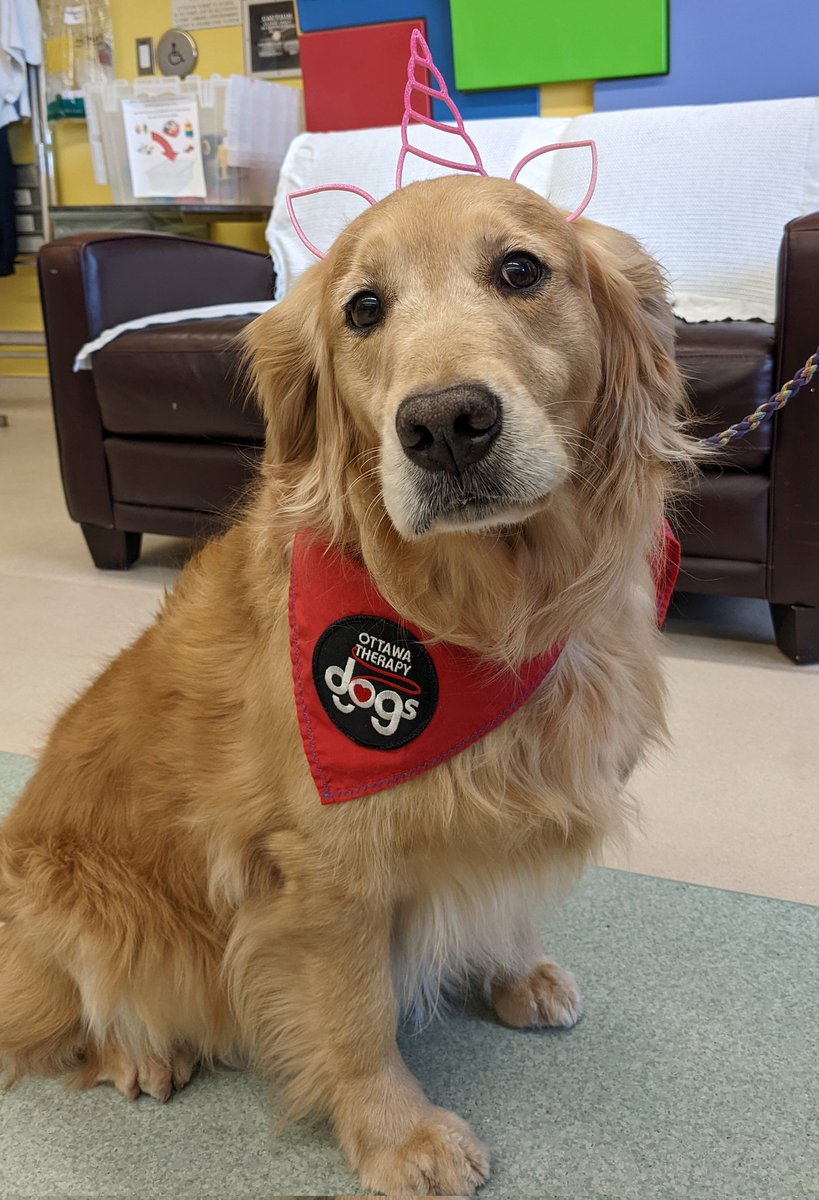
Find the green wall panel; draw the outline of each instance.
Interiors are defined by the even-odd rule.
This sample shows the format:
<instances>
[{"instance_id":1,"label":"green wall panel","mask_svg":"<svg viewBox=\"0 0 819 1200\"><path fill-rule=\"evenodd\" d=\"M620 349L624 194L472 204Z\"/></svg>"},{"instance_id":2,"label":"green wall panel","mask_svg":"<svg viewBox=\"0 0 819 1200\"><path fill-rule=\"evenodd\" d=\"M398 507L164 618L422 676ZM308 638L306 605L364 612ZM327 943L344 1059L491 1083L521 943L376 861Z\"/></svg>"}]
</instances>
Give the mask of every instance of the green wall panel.
<instances>
[{"instance_id":1,"label":"green wall panel","mask_svg":"<svg viewBox=\"0 0 819 1200\"><path fill-rule=\"evenodd\" d=\"M501 0L450 0L457 88L468 90L538 84L551 82L662 74L668 72L668 0Z\"/></svg>"}]
</instances>

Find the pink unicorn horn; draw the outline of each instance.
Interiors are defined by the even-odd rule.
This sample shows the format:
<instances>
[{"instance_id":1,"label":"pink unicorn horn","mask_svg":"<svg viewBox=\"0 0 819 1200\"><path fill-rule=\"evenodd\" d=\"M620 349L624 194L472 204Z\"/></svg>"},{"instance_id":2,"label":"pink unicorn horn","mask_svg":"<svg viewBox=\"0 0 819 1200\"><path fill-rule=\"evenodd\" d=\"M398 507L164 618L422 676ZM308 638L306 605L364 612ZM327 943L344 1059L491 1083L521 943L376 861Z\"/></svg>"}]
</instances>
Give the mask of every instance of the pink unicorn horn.
<instances>
[{"instance_id":1,"label":"pink unicorn horn","mask_svg":"<svg viewBox=\"0 0 819 1200\"><path fill-rule=\"evenodd\" d=\"M397 191L403 187L403 169L407 155L411 154L437 165L486 177L488 175L476 146L466 130L461 115L450 96L445 81L433 62L429 47L420 31L416 28L412 33L407 79L404 95L404 113L401 124L401 147L397 164L395 182ZM431 153L410 143L410 121L459 138L469 151L471 161L457 161ZM307 235L294 209L293 200L330 191L351 192L370 205L376 204L376 199L369 193L352 184L330 184L293 191L286 196L286 206L296 233L305 246L320 259L326 255ZM511 180L516 181L521 170L533 159L555 150L588 147L591 153L592 166L589 186L581 203L566 219L571 223L580 216L592 198L597 180L597 148L592 140L546 145L525 155L511 172ZM452 114L454 126L443 123L413 108L413 96L417 92L442 101Z\"/></svg>"},{"instance_id":2,"label":"pink unicorn horn","mask_svg":"<svg viewBox=\"0 0 819 1200\"><path fill-rule=\"evenodd\" d=\"M401 125L401 147L396 168L396 191L403 187L403 172L406 155L411 154L435 164L483 176L488 175L476 145L466 130L460 113L451 98L445 81L435 65L428 45L420 31L416 29L412 31L407 83L404 94L404 113ZM470 151L471 161L456 161L429 152L411 144L409 134L411 120L460 138ZM585 210L592 198L597 184L598 162L596 144L590 140L552 144L535 150L524 156L513 169L510 178L516 182L520 172L531 160L556 150L582 148L589 148L591 155L591 172L589 185L581 203L567 218L568 223L574 222ZM456 126L445 124L418 111L413 105L414 92L420 92L444 103L451 112ZM426 81L427 77L436 83L435 87ZM419 68L424 78L419 78Z\"/></svg>"},{"instance_id":3,"label":"pink unicorn horn","mask_svg":"<svg viewBox=\"0 0 819 1200\"><path fill-rule=\"evenodd\" d=\"M401 125L401 145L396 172L396 191L403 187L403 167L408 153L435 164L484 176L488 175L476 146L466 130L460 113L450 97L446 83L434 63L429 47L420 30L416 29L412 32L407 82L404 94L404 113ZM461 138L471 152L472 162L455 161L432 154L410 143L409 128L411 120ZM413 106L413 92L420 92L444 103L452 114L455 124L455 128L417 111ZM427 75L438 86L432 87L426 80ZM425 78L417 77L419 67Z\"/></svg>"}]
</instances>

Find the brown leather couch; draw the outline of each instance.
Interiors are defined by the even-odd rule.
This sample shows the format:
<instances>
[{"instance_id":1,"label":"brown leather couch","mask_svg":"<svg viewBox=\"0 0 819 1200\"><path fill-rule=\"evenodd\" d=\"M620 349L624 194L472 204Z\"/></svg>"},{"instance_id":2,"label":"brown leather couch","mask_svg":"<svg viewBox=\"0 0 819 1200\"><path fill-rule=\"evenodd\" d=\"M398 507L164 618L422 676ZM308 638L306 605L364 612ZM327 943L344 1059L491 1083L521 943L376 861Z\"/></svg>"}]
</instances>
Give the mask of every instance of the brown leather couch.
<instances>
[{"instance_id":1,"label":"brown leather couch","mask_svg":"<svg viewBox=\"0 0 819 1200\"><path fill-rule=\"evenodd\" d=\"M70 516L79 523L97 567L123 570L137 561L143 532L195 537L211 533L241 496L262 453L264 426L253 404L247 400L233 343L247 318L186 322L127 334L94 356L93 371L73 372L74 356L81 345L116 324L155 313L212 304L272 299L274 275L269 257L243 250L160 233L108 233L71 235L44 245L38 259L53 405L64 489Z\"/></svg>"},{"instance_id":2,"label":"brown leather couch","mask_svg":"<svg viewBox=\"0 0 819 1200\"><path fill-rule=\"evenodd\" d=\"M63 237L40 250L39 269L60 460L69 513L80 524L97 567L127 568L138 559L142 532L200 536L222 525L249 483L262 451L264 427L246 393L232 341L247 319L193 321L126 334L95 355L93 371L71 372L78 346L104 329L142 315L200 305L271 297L274 279L267 257L223 246L154 234L106 234ZM677 516L684 552L679 591L763 598L771 603L778 644L795 662L819 661L819 408L814 387L803 391L788 410L725 453L720 465L707 469L687 512ZM690 385L703 436L720 430L751 412L803 363L819 342L819 213L790 223L785 230L781 257L777 324L746 322L678 324L678 361Z\"/></svg>"}]
</instances>

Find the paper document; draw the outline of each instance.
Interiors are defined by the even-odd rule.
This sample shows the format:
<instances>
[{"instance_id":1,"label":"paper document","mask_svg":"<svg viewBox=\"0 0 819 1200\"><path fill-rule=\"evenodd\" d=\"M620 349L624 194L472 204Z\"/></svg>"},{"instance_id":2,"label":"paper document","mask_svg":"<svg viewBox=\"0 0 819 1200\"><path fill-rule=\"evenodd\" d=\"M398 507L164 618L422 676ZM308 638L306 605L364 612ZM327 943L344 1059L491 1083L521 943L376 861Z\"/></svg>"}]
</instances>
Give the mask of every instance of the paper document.
<instances>
[{"instance_id":1,"label":"paper document","mask_svg":"<svg viewBox=\"0 0 819 1200\"><path fill-rule=\"evenodd\" d=\"M168 96L154 99L121 100L133 193L136 198L205 199L207 192L204 171L198 104L194 98Z\"/></svg>"}]
</instances>

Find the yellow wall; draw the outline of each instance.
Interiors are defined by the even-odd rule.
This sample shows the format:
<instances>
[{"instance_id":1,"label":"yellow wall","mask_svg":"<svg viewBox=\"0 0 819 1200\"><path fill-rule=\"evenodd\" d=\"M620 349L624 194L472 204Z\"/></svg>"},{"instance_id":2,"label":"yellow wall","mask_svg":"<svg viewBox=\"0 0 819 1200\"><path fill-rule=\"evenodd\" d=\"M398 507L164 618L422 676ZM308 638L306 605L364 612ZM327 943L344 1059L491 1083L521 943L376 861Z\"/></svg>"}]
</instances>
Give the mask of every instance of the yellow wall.
<instances>
[{"instance_id":1,"label":"yellow wall","mask_svg":"<svg viewBox=\"0 0 819 1200\"><path fill-rule=\"evenodd\" d=\"M64 120L52 124L58 202L65 205L87 206L112 204L111 188L95 183L90 147L85 122ZM171 25L171 0L111 0L115 69L118 78L133 79L137 76L135 41L137 37L153 37L156 42ZM16 274L0 281L0 330L29 332L42 330L42 322L34 266L18 265ZM199 50L197 73L204 76L244 72L242 27L192 31ZM267 252L263 223L222 221L212 225L209 231L213 240ZM45 358L14 358L4 356L0 360L0 377L46 374ZM17 123L11 126L11 148L15 162L23 163L35 160L30 124ZM52 61L55 65L60 46L52 46ZM20 349L29 355L35 347L25 346Z\"/></svg>"},{"instance_id":2,"label":"yellow wall","mask_svg":"<svg viewBox=\"0 0 819 1200\"><path fill-rule=\"evenodd\" d=\"M0 278L0 330L11 333L36 333L43 329L35 267L28 263L18 263L14 274ZM0 359L0 377L21 376L45 376L47 372L44 350L32 345L16 345L7 342L3 344ZM22 164L33 162L35 157L30 123L15 122L9 126L10 149L15 163ZM17 347L24 357L16 358L10 357Z\"/></svg>"},{"instance_id":3,"label":"yellow wall","mask_svg":"<svg viewBox=\"0 0 819 1200\"><path fill-rule=\"evenodd\" d=\"M18 264L14 274L0 279L0 330L11 333L36 333L42 331L42 320L35 266L28 263ZM29 344L16 345L13 341L3 343L0 359L0 377L17 376L43 376L48 375L44 348ZM17 358L11 357L16 349L24 356Z\"/></svg>"},{"instance_id":4,"label":"yellow wall","mask_svg":"<svg viewBox=\"0 0 819 1200\"><path fill-rule=\"evenodd\" d=\"M59 203L69 205L111 204L112 200L110 188L95 183L85 123L73 121L55 122L55 166ZM137 77L135 39L142 37L153 37L156 44L165 31L171 27L172 0L112 0L111 7L114 47L114 64L117 77L130 80ZM197 73L201 75L243 73L243 40L241 26L221 29L199 30L192 32L199 51Z\"/></svg>"},{"instance_id":5,"label":"yellow wall","mask_svg":"<svg viewBox=\"0 0 819 1200\"><path fill-rule=\"evenodd\" d=\"M111 0L115 67L118 78L133 79L137 73L135 39L152 36L156 44L162 34L172 27L172 0ZM240 26L212 29L200 29L190 31L198 47L197 74L206 76L216 73L224 76L244 73L243 31ZM301 79L280 81L300 88Z\"/></svg>"},{"instance_id":6,"label":"yellow wall","mask_svg":"<svg viewBox=\"0 0 819 1200\"><path fill-rule=\"evenodd\" d=\"M59 203L69 205L111 204L111 188L95 183L85 123L64 121L55 125L55 166ZM130 80L137 77L135 42L137 38L153 37L155 44L172 23L172 0L111 0L114 47L114 64L117 77ZM192 30L199 54L196 71L200 76L240 74L244 72L243 32L241 27ZM218 222L211 226L211 235L214 240L262 251L266 250L263 224L241 222ZM301 80L284 81L300 88Z\"/></svg>"},{"instance_id":7,"label":"yellow wall","mask_svg":"<svg viewBox=\"0 0 819 1200\"><path fill-rule=\"evenodd\" d=\"M172 27L172 0L112 0L111 6L114 41L114 57L116 73L119 78L132 79L137 75L135 40L142 37L153 37L156 44L164 32ZM198 48L199 56L196 71L199 75L243 73L243 38L241 26L191 31Z\"/></svg>"},{"instance_id":8,"label":"yellow wall","mask_svg":"<svg viewBox=\"0 0 819 1200\"><path fill-rule=\"evenodd\" d=\"M580 81L578 82L559 82L540 86L541 100L540 108L541 116L574 116L594 111L594 81Z\"/></svg>"},{"instance_id":9,"label":"yellow wall","mask_svg":"<svg viewBox=\"0 0 819 1200\"><path fill-rule=\"evenodd\" d=\"M63 120L52 123L52 131L58 204L79 206L112 204L112 194L109 186L96 183L85 121Z\"/></svg>"},{"instance_id":10,"label":"yellow wall","mask_svg":"<svg viewBox=\"0 0 819 1200\"><path fill-rule=\"evenodd\" d=\"M28 164L34 162L35 154L31 125L29 122L13 122L8 127L10 149L13 161L17 164Z\"/></svg>"}]
</instances>

